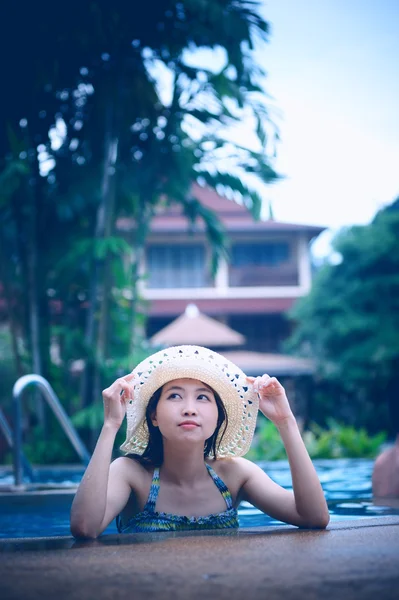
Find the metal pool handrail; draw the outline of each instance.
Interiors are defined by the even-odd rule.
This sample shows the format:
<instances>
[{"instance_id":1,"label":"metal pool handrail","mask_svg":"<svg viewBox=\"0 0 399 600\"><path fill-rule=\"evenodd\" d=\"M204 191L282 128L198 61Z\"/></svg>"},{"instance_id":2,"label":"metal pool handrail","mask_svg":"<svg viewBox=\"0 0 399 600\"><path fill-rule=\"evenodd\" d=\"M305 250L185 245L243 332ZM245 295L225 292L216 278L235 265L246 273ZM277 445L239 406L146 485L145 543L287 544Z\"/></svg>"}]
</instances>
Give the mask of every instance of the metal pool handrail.
<instances>
[{"instance_id":1,"label":"metal pool handrail","mask_svg":"<svg viewBox=\"0 0 399 600\"><path fill-rule=\"evenodd\" d=\"M21 485L23 480L22 451L21 394L29 386L33 385L39 388L51 409L83 462L87 465L90 460L90 455L77 433L54 391L48 381L40 375L34 374L29 374L19 378L14 385L13 390L14 412L13 445L13 458L15 486Z\"/></svg>"},{"instance_id":2,"label":"metal pool handrail","mask_svg":"<svg viewBox=\"0 0 399 600\"><path fill-rule=\"evenodd\" d=\"M13 450L13 435L3 412L0 407L0 430L3 434L8 445ZM23 468L26 473L32 482L34 479L34 475L31 466L29 462L26 458L21 448L21 459L23 464Z\"/></svg>"}]
</instances>

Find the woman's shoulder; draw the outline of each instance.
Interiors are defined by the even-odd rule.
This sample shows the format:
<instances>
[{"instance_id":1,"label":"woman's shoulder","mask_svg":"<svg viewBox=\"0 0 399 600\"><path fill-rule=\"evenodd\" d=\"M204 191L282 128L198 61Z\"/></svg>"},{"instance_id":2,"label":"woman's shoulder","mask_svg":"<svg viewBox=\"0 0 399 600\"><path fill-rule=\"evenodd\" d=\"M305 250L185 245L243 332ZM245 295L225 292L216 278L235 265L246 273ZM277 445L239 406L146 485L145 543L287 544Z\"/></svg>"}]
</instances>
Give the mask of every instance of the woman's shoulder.
<instances>
[{"instance_id":1,"label":"woman's shoulder","mask_svg":"<svg viewBox=\"0 0 399 600\"><path fill-rule=\"evenodd\" d=\"M250 465L254 465L255 463L243 457L225 457L223 458L211 459L207 459L208 465L209 463L211 467L215 466L228 471L233 471L244 470L248 469Z\"/></svg>"},{"instance_id":2,"label":"woman's shoulder","mask_svg":"<svg viewBox=\"0 0 399 600\"><path fill-rule=\"evenodd\" d=\"M119 476L123 477L129 484L132 490L142 489L143 486L147 488L148 480L152 479L154 470L154 466L144 463L134 456L127 455L116 458L113 462L111 466L113 470L117 471Z\"/></svg>"},{"instance_id":3,"label":"woman's shoulder","mask_svg":"<svg viewBox=\"0 0 399 600\"><path fill-rule=\"evenodd\" d=\"M238 487L242 487L252 471L255 464L249 460L242 457L232 457L230 458L210 459L206 461L222 479L225 480L227 485L230 480L234 480L238 485Z\"/></svg>"}]
</instances>

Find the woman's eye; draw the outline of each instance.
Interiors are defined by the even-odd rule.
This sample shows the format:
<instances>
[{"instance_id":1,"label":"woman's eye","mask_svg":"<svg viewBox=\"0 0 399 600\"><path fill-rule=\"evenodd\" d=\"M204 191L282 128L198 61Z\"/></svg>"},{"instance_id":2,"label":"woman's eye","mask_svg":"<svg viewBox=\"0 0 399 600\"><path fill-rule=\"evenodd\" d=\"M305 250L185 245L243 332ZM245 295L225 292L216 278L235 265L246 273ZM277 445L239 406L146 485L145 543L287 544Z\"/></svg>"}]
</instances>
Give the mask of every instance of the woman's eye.
<instances>
[{"instance_id":1,"label":"woman's eye","mask_svg":"<svg viewBox=\"0 0 399 600\"><path fill-rule=\"evenodd\" d=\"M201 400L210 401L210 398L207 396L203 394L202 394L198 396L198 399Z\"/></svg>"},{"instance_id":2,"label":"woman's eye","mask_svg":"<svg viewBox=\"0 0 399 600\"><path fill-rule=\"evenodd\" d=\"M168 397L167 399L180 399L180 395L177 393L171 393Z\"/></svg>"}]
</instances>

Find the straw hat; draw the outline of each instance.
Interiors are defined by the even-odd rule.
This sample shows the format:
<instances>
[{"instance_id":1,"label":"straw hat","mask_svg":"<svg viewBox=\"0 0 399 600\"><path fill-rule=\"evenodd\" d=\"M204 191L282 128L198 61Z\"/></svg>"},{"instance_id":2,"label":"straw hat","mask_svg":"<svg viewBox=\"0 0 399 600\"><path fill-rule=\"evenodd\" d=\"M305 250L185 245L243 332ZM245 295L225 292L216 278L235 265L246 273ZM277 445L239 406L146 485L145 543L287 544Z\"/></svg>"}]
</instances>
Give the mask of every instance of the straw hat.
<instances>
[{"instance_id":1,"label":"straw hat","mask_svg":"<svg viewBox=\"0 0 399 600\"><path fill-rule=\"evenodd\" d=\"M124 452L142 454L147 446L149 437L145 414L148 403L154 392L166 383L175 379L186 378L197 379L208 385L218 393L225 407L228 418L228 425L218 450L218 457L232 457L243 456L249 450L255 428L259 404L258 395L247 381L243 371L227 359L219 354L201 346L183 345L161 350L142 361L133 371L136 376L134 380L134 399L127 404L127 437L121 448Z\"/></svg>"}]
</instances>

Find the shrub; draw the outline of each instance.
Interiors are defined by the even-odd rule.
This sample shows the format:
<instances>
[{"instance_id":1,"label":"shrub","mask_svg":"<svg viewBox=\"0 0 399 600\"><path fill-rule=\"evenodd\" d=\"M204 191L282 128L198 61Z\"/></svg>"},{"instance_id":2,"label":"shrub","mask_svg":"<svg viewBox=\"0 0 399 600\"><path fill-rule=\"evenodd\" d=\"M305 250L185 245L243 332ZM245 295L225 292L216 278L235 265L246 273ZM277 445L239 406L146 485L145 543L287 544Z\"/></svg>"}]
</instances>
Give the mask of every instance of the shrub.
<instances>
[{"instance_id":1,"label":"shrub","mask_svg":"<svg viewBox=\"0 0 399 600\"><path fill-rule=\"evenodd\" d=\"M387 435L384 431L374 435L369 435L365 429L359 429L339 423L333 419L327 419L328 428L324 429L315 423L311 424L308 430L304 431L302 435L305 445L311 458L375 458L379 451L381 446L386 441ZM286 459L286 452L280 435L274 424L263 416L259 415L258 423L253 442L250 450L246 456L253 461Z\"/></svg>"}]
</instances>

